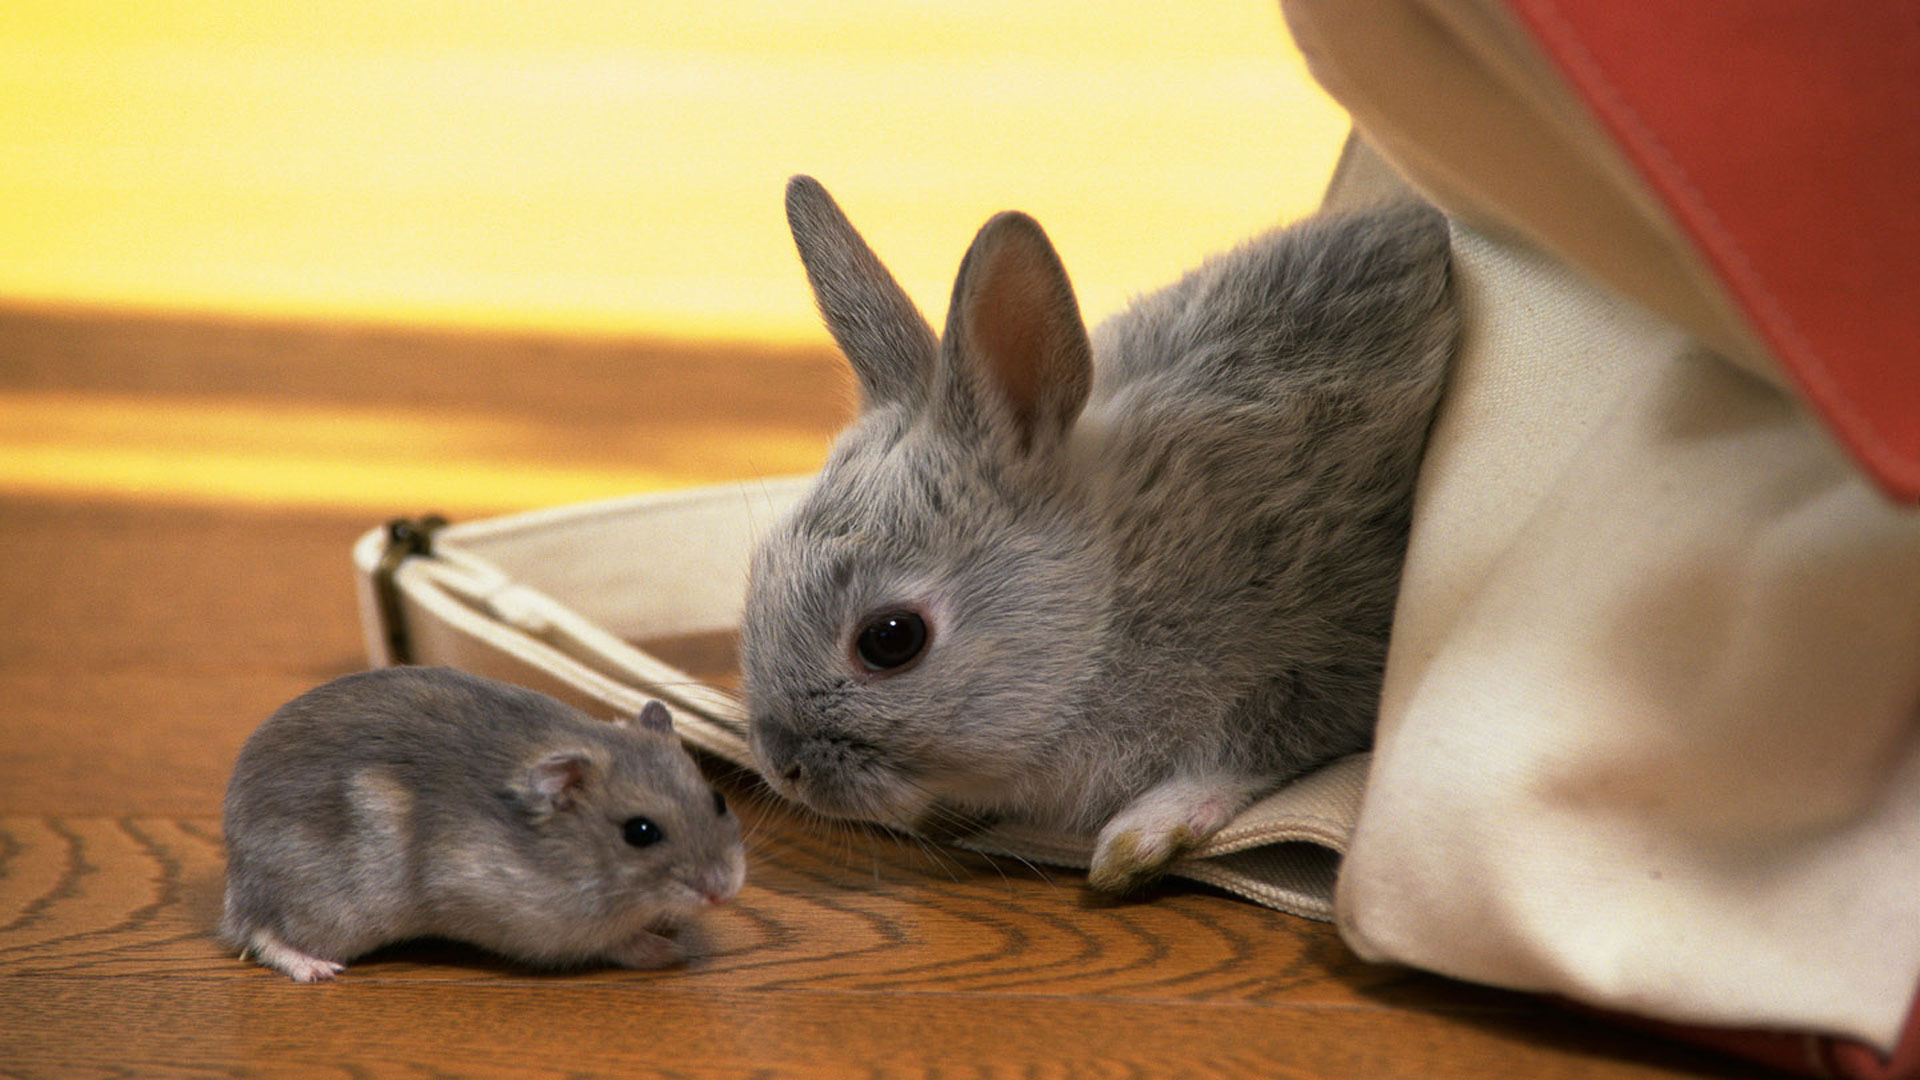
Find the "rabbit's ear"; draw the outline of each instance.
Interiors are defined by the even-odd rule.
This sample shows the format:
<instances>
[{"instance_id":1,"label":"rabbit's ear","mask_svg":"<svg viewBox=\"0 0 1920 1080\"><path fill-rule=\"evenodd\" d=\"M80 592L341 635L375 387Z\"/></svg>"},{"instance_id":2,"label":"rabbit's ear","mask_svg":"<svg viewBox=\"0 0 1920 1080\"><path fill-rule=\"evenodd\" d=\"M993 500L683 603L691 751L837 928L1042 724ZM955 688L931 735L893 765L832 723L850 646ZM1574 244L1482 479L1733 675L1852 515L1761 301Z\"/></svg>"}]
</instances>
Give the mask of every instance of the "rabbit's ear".
<instances>
[{"instance_id":1,"label":"rabbit's ear","mask_svg":"<svg viewBox=\"0 0 1920 1080\"><path fill-rule=\"evenodd\" d=\"M786 209L790 228L820 310L830 331L857 374L865 407L896 403L916 404L923 394L938 346L930 325L850 223L824 187L809 176L793 176L787 184Z\"/></svg>"},{"instance_id":2,"label":"rabbit's ear","mask_svg":"<svg viewBox=\"0 0 1920 1080\"><path fill-rule=\"evenodd\" d=\"M949 311L944 346L952 396L984 391L1005 409L1023 449L1058 438L1070 427L1087 400L1092 380L1091 347L1070 281L1042 227L1026 214L1006 212L996 215L980 231L962 262Z\"/></svg>"}]
</instances>

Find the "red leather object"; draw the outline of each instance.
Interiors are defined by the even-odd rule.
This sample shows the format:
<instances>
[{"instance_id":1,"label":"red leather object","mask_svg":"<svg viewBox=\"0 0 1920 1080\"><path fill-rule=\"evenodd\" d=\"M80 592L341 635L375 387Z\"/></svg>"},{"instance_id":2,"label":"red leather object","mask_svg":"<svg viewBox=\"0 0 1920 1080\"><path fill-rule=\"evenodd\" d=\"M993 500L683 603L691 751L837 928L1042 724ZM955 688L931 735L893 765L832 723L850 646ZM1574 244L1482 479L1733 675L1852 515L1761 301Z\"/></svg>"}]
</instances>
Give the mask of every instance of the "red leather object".
<instances>
[{"instance_id":1,"label":"red leather object","mask_svg":"<svg viewBox=\"0 0 1920 1080\"><path fill-rule=\"evenodd\" d=\"M1909 0L1748 0L1737 3L1624 3L1619 0L1512 0L1512 9L1688 234L1802 393L1869 474L1892 496L1910 503L1920 498L1920 248L1920 6Z\"/></svg>"}]
</instances>

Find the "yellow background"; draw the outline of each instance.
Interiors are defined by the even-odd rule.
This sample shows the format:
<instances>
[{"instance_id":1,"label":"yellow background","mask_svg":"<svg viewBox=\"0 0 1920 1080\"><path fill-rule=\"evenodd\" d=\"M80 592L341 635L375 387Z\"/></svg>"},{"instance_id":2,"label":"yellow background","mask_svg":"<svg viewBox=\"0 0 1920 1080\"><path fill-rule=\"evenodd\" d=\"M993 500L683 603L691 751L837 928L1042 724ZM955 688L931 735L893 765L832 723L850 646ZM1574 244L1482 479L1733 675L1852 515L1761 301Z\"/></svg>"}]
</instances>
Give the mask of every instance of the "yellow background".
<instances>
[{"instance_id":1,"label":"yellow background","mask_svg":"<svg viewBox=\"0 0 1920 1080\"><path fill-rule=\"evenodd\" d=\"M785 228L781 192L787 175L808 171L824 181L938 327L957 262L975 229L996 210L1019 207L1040 218L1060 250L1091 322L1213 252L1314 207L1345 131L1345 116L1311 83L1271 0L1081 3L1046 0L702 0L698 1L262 0L0 2L0 305L108 306L229 316L526 330L701 342L826 344ZM379 514L428 506L469 515L737 476L730 462L646 469L614 439L593 459L533 464L520 419L226 395L75 395L0 382L0 492L327 507ZM754 445L754 461L769 471L813 468L823 446Z\"/></svg>"},{"instance_id":2,"label":"yellow background","mask_svg":"<svg viewBox=\"0 0 1920 1080\"><path fill-rule=\"evenodd\" d=\"M770 341L820 338L780 215L781 183L794 171L817 174L936 319L965 241L992 211L1016 206L1040 217L1060 249L1093 318L1208 252L1310 207L1328 172L1345 120L1304 75L1274 4L1251 0L1115 3L705 0L691 4L598 0L377 2L11 0L0 7L0 298Z\"/></svg>"}]
</instances>

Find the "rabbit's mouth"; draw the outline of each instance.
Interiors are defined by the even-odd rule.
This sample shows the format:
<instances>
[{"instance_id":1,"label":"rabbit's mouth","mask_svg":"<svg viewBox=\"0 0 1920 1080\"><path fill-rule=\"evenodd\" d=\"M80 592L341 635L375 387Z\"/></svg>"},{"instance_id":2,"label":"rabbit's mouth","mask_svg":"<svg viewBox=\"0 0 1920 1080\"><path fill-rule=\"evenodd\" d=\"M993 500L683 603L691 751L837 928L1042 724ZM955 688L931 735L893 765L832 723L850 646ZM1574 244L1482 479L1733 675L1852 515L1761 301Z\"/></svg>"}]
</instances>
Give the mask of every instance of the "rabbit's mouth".
<instances>
[{"instance_id":1,"label":"rabbit's mouth","mask_svg":"<svg viewBox=\"0 0 1920 1080\"><path fill-rule=\"evenodd\" d=\"M897 828L937 842L955 842L991 828L999 819L998 815L961 806L945 798L934 785L917 781L905 772L871 766L851 776L844 775L794 791L791 796L817 812L834 817L873 822Z\"/></svg>"},{"instance_id":2,"label":"rabbit's mouth","mask_svg":"<svg viewBox=\"0 0 1920 1080\"><path fill-rule=\"evenodd\" d=\"M913 780L912 775L885 762L876 746L844 736L815 736L791 741L774 738L755 738L753 744L757 767L776 793L829 817L872 821L909 828L934 809L936 793Z\"/></svg>"},{"instance_id":3,"label":"rabbit's mouth","mask_svg":"<svg viewBox=\"0 0 1920 1080\"><path fill-rule=\"evenodd\" d=\"M868 769L854 775L803 777L790 785L775 784L775 789L820 813L833 817L869 821L914 830L920 821L939 814L934 799L885 771Z\"/></svg>"}]
</instances>

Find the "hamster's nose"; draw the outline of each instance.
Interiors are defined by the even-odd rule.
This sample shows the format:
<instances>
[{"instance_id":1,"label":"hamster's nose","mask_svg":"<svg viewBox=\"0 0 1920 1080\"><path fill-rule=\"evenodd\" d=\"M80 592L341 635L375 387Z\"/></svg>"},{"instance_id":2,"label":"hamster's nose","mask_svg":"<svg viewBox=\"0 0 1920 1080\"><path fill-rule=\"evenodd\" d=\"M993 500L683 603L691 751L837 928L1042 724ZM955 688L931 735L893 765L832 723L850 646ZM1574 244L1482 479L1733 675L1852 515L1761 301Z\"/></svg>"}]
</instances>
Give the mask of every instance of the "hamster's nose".
<instances>
[{"instance_id":1,"label":"hamster's nose","mask_svg":"<svg viewBox=\"0 0 1920 1080\"><path fill-rule=\"evenodd\" d=\"M744 881L744 864L710 874L696 887L703 907L716 907L726 903L738 895Z\"/></svg>"}]
</instances>

